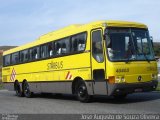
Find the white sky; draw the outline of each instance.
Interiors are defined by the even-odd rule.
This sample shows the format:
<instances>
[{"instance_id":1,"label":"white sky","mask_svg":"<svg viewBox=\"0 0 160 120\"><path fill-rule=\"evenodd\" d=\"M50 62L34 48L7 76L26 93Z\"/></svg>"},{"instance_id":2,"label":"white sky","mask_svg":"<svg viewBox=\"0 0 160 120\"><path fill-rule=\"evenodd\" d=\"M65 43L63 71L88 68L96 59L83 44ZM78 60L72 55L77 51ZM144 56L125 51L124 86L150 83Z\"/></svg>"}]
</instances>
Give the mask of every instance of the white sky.
<instances>
[{"instance_id":1,"label":"white sky","mask_svg":"<svg viewBox=\"0 0 160 120\"><path fill-rule=\"evenodd\" d=\"M117 20L134 21L143 23L148 25L150 31L150 35L152 35L155 41L160 42L160 0L0 0L0 45L21 45L33 41L38 38L42 35L48 32L56 30L62 28L71 24L81 24L90 22L98 20Z\"/></svg>"}]
</instances>

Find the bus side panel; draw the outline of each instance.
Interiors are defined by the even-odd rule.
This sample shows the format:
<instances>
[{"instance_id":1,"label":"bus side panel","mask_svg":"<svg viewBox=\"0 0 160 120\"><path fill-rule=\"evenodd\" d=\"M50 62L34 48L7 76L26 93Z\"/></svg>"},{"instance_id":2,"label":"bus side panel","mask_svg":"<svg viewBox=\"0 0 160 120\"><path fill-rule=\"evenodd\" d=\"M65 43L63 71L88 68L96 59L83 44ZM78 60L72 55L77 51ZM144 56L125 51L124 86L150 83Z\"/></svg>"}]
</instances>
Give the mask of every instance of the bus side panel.
<instances>
[{"instance_id":1,"label":"bus side panel","mask_svg":"<svg viewBox=\"0 0 160 120\"><path fill-rule=\"evenodd\" d=\"M75 78L79 77L83 79L84 81L87 80L91 80L91 76L90 59L90 52L85 52L83 53L67 56L61 57L45 60L33 62L29 62L29 63L12 66L7 68L8 71L4 72L4 76L6 76L6 82L10 83L12 82L13 84L15 80L18 80L21 84L26 79L29 84L31 91L36 92L43 92L62 93L72 93L72 82ZM14 80L14 81L9 78L13 75L13 70L14 70L16 74ZM91 84L88 89L92 90Z\"/></svg>"},{"instance_id":2,"label":"bus side panel","mask_svg":"<svg viewBox=\"0 0 160 120\"><path fill-rule=\"evenodd\" d=\"M36 92L37 93L42 92L41 89L41 83L36 83L32 82L31 84L29 81L28 85L29 84L30 89L32 92Z\"/></svg>"}]
</instances>

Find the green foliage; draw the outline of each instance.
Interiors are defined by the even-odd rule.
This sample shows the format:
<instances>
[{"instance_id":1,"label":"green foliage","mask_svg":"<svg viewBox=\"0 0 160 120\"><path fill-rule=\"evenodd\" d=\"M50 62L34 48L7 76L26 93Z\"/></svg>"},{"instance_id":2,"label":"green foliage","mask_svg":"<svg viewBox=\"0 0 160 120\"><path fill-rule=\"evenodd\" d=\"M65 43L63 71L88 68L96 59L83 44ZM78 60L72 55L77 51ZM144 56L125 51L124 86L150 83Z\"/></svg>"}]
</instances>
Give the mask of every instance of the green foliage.
<instances>
[{"instance_id":1,"label":"green foliage","mask_svg":"<svg viewBox=\"0 0 160 120\"><path fill-rule=\"evenodd\" d=\"M0 90L3 89L3 85L4 84L0 83Z\"/></svg>"},{"instance_id":2,"label":"green foliage","mask_svg":"<svg viewBox=\"0 0 160 120\"><path fill-rule=\"evenodd\" d=\"M160 56L160 42L155 42L154 45L154 50L155 56Z\"/></svg>"},{"instance_id":3,"label":"green foliage","mask_svg":"<svg viewBox=\"0 0 160 120\"><path fill-rule=\"evenodd\" d=\"M156 90L159 91L160 91L160 82L159 82Z\"/></svg>"}]
</instances>

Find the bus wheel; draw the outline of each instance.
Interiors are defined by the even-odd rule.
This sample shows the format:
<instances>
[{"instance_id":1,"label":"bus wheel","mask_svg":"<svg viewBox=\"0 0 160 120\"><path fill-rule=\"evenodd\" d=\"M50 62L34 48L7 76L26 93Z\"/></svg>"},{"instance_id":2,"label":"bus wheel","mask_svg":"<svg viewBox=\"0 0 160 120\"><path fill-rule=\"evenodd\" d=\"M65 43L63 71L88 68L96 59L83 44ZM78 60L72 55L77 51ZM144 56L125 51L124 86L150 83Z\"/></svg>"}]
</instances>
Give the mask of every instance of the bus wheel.
<instances>
[{"instance_id":1,"label":"bus wheel","mask_svg":"<svg viewBox=\"0 0 160 120\"><path fill-rule=\"evenodd\" d=\"M33 94L30 90L29 85L27 81L25 81L23 85L23 89L25 97L30 98L34 95Z\"/></svg>"},{"instance_id":2,"label":"bus wheel","mask_svg":"<svg viewBox=\"0 0 160 120\"><path fill-rule=\"evenodd\" d=\"M127 94L122 94L124 95L114 95L113 97L118 100L121 100L126 98L127 96Z\"/></svg>"},{"instance_id":3,"label":"bus wheel","mask_svg":"<svg viewBox=\"0 0 160 120\"><path fill-rule=\"evenodd\" d=\"M23 97L23 93L21 88L19 82L16 81L14 86L15 88L16 96L21 97Z\"/></svg>"},{"instance_id":4,"label":"bus wheel","mask_svg":"<svg viewBox=\"0 0 160 120\"><path fill-rule=\"evenodd\" d=\"M78 87L76 91L78 100L81 102L90 102L91 96L89 95L88 94L87 88L84 82L82 80L78 85Z\"/></svg>"}]
</instances>

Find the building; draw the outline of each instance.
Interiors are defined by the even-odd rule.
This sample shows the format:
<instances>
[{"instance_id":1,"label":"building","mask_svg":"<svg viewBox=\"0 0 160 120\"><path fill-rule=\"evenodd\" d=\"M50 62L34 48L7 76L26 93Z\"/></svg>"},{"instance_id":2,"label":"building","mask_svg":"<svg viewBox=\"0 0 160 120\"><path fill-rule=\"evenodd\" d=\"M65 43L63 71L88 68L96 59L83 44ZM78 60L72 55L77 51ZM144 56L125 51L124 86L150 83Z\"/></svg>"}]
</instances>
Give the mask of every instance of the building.
<instances>
[{"instance_id":1,"label":"building","mask_svg":"<svg viewBox=\"0 0 160 120\"><path fill-rule=\"evenodd\" d=\"M3 54L3 50L0 50L0 54Z\"/></svg>"}]
</instances>

